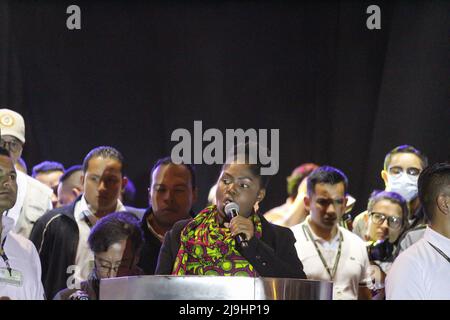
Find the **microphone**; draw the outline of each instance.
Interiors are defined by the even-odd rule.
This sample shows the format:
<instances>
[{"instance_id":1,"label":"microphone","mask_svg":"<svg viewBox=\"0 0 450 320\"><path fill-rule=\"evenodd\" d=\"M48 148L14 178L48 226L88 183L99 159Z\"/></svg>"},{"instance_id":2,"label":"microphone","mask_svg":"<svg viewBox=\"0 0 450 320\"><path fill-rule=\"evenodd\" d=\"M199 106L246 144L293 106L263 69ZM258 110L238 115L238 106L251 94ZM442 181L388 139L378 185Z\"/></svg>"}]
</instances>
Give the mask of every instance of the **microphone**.
<instances>
[{"instance_id":1,"label":"microphone","mask_svg":"<svg viewBox=\"0 0 450 320\"><path fill-rule=\"evenodd\" d=\"M239 206L236 202L231 202L226 205L224 209L225 213L230 220L235 217L239 215ZM246 238L245 234L241 233L237 235L236 234L235 238L237 245L243 248L249 247L248 246L248 242Z\"/></svg>"}]
</instances>

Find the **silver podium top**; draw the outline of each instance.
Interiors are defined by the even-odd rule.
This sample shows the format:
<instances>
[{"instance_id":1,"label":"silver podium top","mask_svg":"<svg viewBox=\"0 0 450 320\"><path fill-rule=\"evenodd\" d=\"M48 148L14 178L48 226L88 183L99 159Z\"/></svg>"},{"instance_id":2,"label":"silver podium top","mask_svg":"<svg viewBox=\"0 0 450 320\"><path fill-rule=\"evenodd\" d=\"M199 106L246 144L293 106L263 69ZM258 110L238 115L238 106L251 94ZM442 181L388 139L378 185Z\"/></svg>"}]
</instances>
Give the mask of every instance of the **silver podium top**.
<instances>
[{"instance_id":1,"label":"silver podium top","mask_svg":"<svg viewBox=\"0 0 450 320\"><path fill-rule=\"evenodd\" d=\"M100 300L107 300L332 300L332 282L282 278L262 278L240 277L208 276L135 276L127 277L104 279L100 281Z\"/></svg>"}]
</instances>

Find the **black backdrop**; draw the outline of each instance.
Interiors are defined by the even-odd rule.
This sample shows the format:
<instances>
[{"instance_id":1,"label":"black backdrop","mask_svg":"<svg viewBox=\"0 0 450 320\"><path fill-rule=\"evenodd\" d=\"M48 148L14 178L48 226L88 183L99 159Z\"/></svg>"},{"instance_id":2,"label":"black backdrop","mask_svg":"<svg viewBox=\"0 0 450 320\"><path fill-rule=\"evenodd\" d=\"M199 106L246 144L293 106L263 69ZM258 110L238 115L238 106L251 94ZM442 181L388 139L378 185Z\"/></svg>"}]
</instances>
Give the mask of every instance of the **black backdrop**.
<instances>
[{"instance_id":1,"label":"black backdrop","mask_svg":"<svg viewBox=\"0 0 450 320\"><path fill-rule=\"evenodd\" d=\"M78 163L91 148L100 145L112 145L122 151L128 161L128 174L138 187L137 206L147 206L148 170L156 159L169 154L174 144L169 138L175 128L193 129L193 120L203 120L203 128L280 128L280 171L272 180L263 209L269 209L285 200L285 178L296 165L310 161L340 167L349 177L351 194L357 198L356 211L364 208L371 189L384 187L379 174L386 152L400 144L412 144L427 154L432 163L449 159L450 114L449 103L449 3L444 1L364 1L260 2L220 2L54 1L16 1L0 1L0 106L20 111L25 118L27 141L23 155L29 167L45 159L58 160L67 166ZM205 204L208 190L217 178L219 166L197 166L200 191L199 209ZM66 28L66 8L71 4L80 5L82 30L70 31ZM368 30L366 7L375 3L381 7L381 30Z\"/></svg>"}]
</instances>

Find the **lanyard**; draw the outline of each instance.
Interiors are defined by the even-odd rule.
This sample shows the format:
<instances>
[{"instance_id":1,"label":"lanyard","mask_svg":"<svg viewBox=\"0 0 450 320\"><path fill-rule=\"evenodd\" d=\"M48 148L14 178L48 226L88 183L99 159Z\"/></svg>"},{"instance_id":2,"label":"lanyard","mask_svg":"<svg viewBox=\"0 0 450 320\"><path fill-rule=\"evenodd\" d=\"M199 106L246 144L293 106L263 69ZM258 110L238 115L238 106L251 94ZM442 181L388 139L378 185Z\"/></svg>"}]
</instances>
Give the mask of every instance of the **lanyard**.
<instances>
[{"instance_id":1,"label":"lanyard","mask_svg":"<svg viewBox=\"0 0 450 320\"><path fill-rule=\"evenodd\" d=\"M10 275L11 277L12 273L12 270L9 263L9 260L4 249L4 247L6 240L7 236L6 235L1 244L0 251L0 255L3 260Z\"/></svg>"},{"instance_id":2,"label":"lanyard","mask_svg":"<svg viewBox=\"0 0 450 320\"><path fill-rule=\"evenodd\" d=\"M440 249L428 241L429 244L441 255L450 263L450 258Z\"/></svg>"},{"instance_id":3,"label":"lanyard","mask_svg":"<svg viewBox=\"0 0 450 320\"><path fill-rule=\"evenodd\" d=\"M313 237L309 227L307 227L305 223L303 226L304 231L306 231L314 245L317 252L320 258L322 263L330 277L331 281L333 281L336 273L341 254L342 245L343 237L342 233L339 229L339 243L337 255L336 254L334 265L332 270L330 269L325 260L321 251Z\"/></svg>"}]
</instances>

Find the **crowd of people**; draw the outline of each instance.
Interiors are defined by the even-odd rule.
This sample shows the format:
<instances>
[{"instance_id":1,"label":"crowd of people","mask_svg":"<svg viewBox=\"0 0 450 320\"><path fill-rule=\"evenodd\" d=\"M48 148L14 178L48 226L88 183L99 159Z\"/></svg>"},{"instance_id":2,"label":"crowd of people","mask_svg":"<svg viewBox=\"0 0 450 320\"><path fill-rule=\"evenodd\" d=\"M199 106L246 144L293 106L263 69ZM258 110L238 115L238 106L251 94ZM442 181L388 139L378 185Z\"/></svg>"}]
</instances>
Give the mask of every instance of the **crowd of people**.
<instances>
[{"instance_id":1,"label":"crowd of people","mask_svg":"<svg viewBox=\"0 0 450 320\"><path fill-rule=\"evenodd\" d=\"M149 174L149 208L135 208L125 204L135 188L125 175L126 162L120 151L111 146L99 146L87 153L81 164L67 168L55 161L45 161L33 167L31 176L27 175L27 167L21 156L25 141L25 124L22 115L8 109L0 109L0 235L0 299L19 299L96 300L100 297L99 286L101 279L125 276L150 275L174 275L269 277L331 281L333 285L333 299L450 299L450 282L446 280L450 272L450 166L448 162L429 165L425 155L410 145L401 145L387 153L381 173L386 190L375 190L367 201L367 210L358 214L352 212L355 199L348 194L349 182L344 172L332 166L310 163L299 165L287 179L287 199L285 203L265 213L259 212L260 205L268 191L269 176L261 175L261 164L248 163L250 147L243 148L244 152L231 152L220 171L209 203L199 213L192 210L194 203L199 202L195 168L191 163L176 164L169 156L156 161Z\"/></svg>"}]
</instances>

